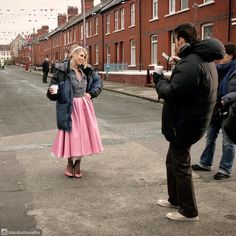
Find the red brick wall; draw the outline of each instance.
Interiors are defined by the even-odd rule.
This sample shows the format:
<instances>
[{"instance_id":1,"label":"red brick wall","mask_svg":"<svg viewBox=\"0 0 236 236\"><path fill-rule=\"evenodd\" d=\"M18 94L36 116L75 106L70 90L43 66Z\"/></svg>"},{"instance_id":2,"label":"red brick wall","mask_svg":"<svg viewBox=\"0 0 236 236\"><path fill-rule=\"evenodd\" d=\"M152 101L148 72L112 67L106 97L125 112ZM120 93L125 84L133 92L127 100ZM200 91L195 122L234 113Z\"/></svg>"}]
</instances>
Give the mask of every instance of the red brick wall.
<instances>
[{"instance_id":1,"label":"red brick wall","mask_svg":"<svg viewBox=\"0 0 236 236\"><path fill-rule=\"evenodd\" d=\"M87 17L86 20L93 20L93 31L92 36L86 39L88 47L91 49L89 61L93 66L95 63L95 44L99 45L99 65L94 66L98 69L101 70L106 62L106 45L110 43L111 51L111 63L115 63L116 59L115 44L123 42L124 48L124 61L130 64L130 40L135 38L136 44L136 67L129 69L140 69L139 64L139 60L141 59L141 69L145 70L149 68L151 62L151 36L156 33L158 40L158 63L166 66L166 61L162 58L161 53L165 52L170 55L170 33L178 25L185 22L191 22L196 26L199 36L201 35L201 28L203 24L209 23L213 23L213 36L219 38L223 43L227 43L229 37L228 30L229 23L228 19L229 15L229 1L227 0L223 1L217 0L212 4L201 6L204 0L189 0L189 9L182 12L177 12L173 15L169 15L169 1L159 0L158 11L158 19L153 21L152 20L152 0L141 1L141 19L139 15L139 7L140 1L136 0L131 0L121 4L117 5L100 14L98 11L96 15ZM43 59L46 56L50 54L60 53L61 57L60 60L63 60L65 51L71 46L69 45L64 45L64 35L65 31L57 33L61 35L61 45L58 47L51 50L50 45L44 41L40 41L40 53L37 58ZM114 13L117 9L119 13L119 21L120 19L120 9L125 8L125 29L114 32ZM131 3L135 3L135 8L136 22L135 27L130 27L130 7ZM80 39L80 26L84 23L81 20L75 27L77 37L75 41L83 46L83 42ZM231 25L230 32L230 39L232 42L236 42L236 25ZM231 18L236 19L236 0L231 0ZM106 36L106 15L110 14L110 34ZM99 22L98 35L94 35L95 25L95 17L98 17ZM139 54L140 38L139 24L141 20L141 57ZM180 0L176 0L176 11L180 10ZM67 30L73 30L73 27Z\"/></svg>"},{"instance_id":2,"label":"red brick wall","mask_svg":"<svg viewBox=\"0 0 236 236\"><path fill-rule=\"evenodd\" d=\"M111 81L115 82L124 83L132 85L141 86L145 86L147 83L147 76L145 75L135 75L119 74L115 74L109 73L107 77L107 75L103 73L99 75L103 78L102 79Z\"/></svg>"}]
</instances>

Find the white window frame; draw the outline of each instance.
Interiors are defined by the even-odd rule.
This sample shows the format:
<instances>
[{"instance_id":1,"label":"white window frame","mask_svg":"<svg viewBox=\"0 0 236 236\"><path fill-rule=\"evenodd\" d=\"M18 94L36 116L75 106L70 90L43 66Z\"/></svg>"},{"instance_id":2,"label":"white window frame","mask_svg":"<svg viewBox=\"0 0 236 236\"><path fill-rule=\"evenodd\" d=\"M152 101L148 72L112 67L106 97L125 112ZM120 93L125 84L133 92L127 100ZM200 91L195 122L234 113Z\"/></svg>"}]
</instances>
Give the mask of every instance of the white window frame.
<instances>
[{"instance_id":1,"label":"white window frame","mask_svg":"<svg viewBox=\"0 0 236 236\"><path fill-rule=\"evenodd\" d=\"M85 32L86 38L90 37L89 36L89 21L86 21Z\"/></svg>"},{"instance_id":2,"label":"white window frame","mask_svg":"<svg viewBox=\"0 0 236 236\"><path fill-rule=\"evenodd\" d=\"M133 26L135 26L135 2L131 4L130 7L130 24L131 28Z\"/></svg>"},{"instance_id":3,"label":"white window frame","mask_svg":"<svg viewBox=\"0 0 236 236\"><path fill-rule=\"evenodd\" d=\"M124 29L125 27L125 18L124 9L123 7L120 11L120 15L121 19L120 22L121 20L121 29Z\"/></svg>"},{"instance_id":4,"label":"white window frame","mask_svg":"<svg viewBox=\"0 0 236 236\"><path fill-rule=\"evenodd\" d=\"M177 11L175 9L176 7L176 0L169 0L169 14L173 14Z\"/></svg>"},{"instance_id":5,"label":"white window frame","mask_svg":"<svg viewBox=\"0 0 236 236\"><path fill-rule=\"evenodd\" d=\"M203 39L207 38L205 36L205 28L209 27L210 25L212 29L213 32L213 23L206 23L208 24L203 24L201 28L202 30L201 34L201 38ZM213 37L213 33L212 36L210 37Z\"/></svg>"},{"instance_id":6,"label":"white window frame","mask_svg":"<svg viewBox=\"0 0 236 236\"><path fill-rule=\"evenodd\" d=\"M110 34L110 15L107 15L106 18L106 34Z\"/></svg>"},{"instance_id":7,"label":"white window frame","mask_svg":"<svg viewBox=\"0 0 236 236\"><path fill-rule=\"evenodd\" d=\"M153 0L152 3L152 19L158 19L158 0Z\"/></svg>"},{"instance_id":8,"label":"white window frame","mask_svg":"<svg viewBox=\"0 0 236 236\"><path fill-rule=\"evenodd\" d=\"M90 20L89 23L89 37L93 36L92 35L92 20Z\"/></svg>"},{"instance_id":9,"label":"white window frame","mask_svg":"<svg viewBox=\"0 0 236 236\"><path fill-rule=\"evenodd\" d=\"M118 31L119 29L119 15L118 11L115 11L114 14L114 31Z\"/></svg>"},{"instance_id":10,"label":"white window frame","mask_svg":"<svg viewBox=\"0 0 236 236\"><path fill-rule=\"evenodd\" d=\"M98 35L98 17L96 17L95 20L95 35Z\"/></svg>"},{"instance_id":11,"label":"white window frame","mask_svg":"<svg viewBox=\"0 0 236 236\"><path fill-rule=\"evenodd\" d=\"M171 55L172 56L176 55L175 54L175 32L173 31L171 31L170 38L171 36L170 42L171 42L170 46L171 48L170 47Z\"/></svg>"},{"instance_id":12,"label":"white window frame","mask_svg":"<svg viewBox=\"0 0 236 236\"><path fill-rule=\"evenodd\" d=\"M131 39L130 42L130 66L136 66L136 43L134 39Z\"/></svg>"},{"instance_id":13,"label":"white window frame","mask_svg":"<svg viewBox=\"0 0 236 236\"><path fill-rule=\"evenodd\" d=\"M157 35L155 34L156 35L152 35L151 38L151 63L152 65L156 65L158 62L158 57L157 59L158 51L158 44Z\"/></svg>"},{"instance_id":14,"label":"white window frame","mask_svg":"<svg viewBox=\"0 0 236 236\"><path fill-rule=\"evenodd\" d=\"M206 3L210 3L216 1L214 0L203 0L204 5Z\"/></svg>"},{"instance_id":15,"label":"white window frame","mask_svg":"<svg viewBox=\"0 0 236 236\"><path fill-rule=\"evenodd\" d=\"M80 34L80 39L83 40L84 32L83 34L84 28L83 24L82 26L81 24L80 32L81 36Z\"/></svg>"},{"instance_id":16,"label":"white window frame","mask_svg":"<svg viewBox=\"0 0 236 236\"><path fill-rule=\"evenodd\" d=\"M188 8L189 0L181 0L181 10L189 9ZM185 5L187 6L184 6Z\"/></svg>"},{"instance_id":17,"label":"white window frame","mask_svg":"<svg viewBox=\"0 0 236 236\"><path fill-rule=\"evenodd\" d=\"M202 3L197 5L199 6L197 7L202 7L207 6L211 4L215 3L215 0L202 0Z\"/></svg>"}]
</instances>

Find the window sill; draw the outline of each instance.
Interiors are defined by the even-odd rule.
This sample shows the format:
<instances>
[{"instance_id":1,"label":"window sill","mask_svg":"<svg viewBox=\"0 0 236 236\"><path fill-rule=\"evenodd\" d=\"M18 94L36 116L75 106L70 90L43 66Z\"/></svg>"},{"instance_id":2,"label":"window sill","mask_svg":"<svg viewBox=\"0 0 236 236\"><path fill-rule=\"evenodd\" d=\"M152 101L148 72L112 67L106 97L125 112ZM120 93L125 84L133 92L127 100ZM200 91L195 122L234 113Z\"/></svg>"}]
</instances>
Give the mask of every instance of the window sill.
<instances>
[{"instance_id":1,"label":"window sill","mask_svg":"<svg viewBox=\"0 0 236 236\"><path fill-rule=\"evenodd\" d=\"M128 68L135 68L137 66L135 65L128 65Z\"/></svg>"},{"instance_id":2,"label":"window sill","mask_svg":"<svg viewBox=\"0 0 236 236\"><path fill-rule=\"evenodd\" d=\"M124 29L119 29L114 31L113 32L113 33L117 33L121 31L124 31Z\"/></svg>"},{"instance_id":3,"label":"window sill","mask_svg":"<svg viewBox=\"0 0 236 236\"><path fill-rule=\"evenodd\" d=\"M197 7L202 7L210 5L215 3L215 1L211 1L213 2L209 2L197 5Z\"/></svg>"},{"instance_id":4,"label":"window sill","mask_svg":"<svg viewBox=\"0 0 236 236\"><path fill-rule=\"evenodd\" d=\"M154 19L150 19L149 22L151 22L159 20L159 18L152 18Z\"/></svg>"},{"instance_id":5,"label":"window sill","mask_svg":"<svg viewBox=\"0 0 236 236\"><path fill-rule=\"evenodd\" d=\"M105 36L111 35L110 34L110 33L106 33Z\"/></svg>"},{"instance_id":6,"label":"window sill","mask_svg":"<svg viewBox=\"0 0 236 236\"><path fill-rule=\"evenodd\" d=\"M190 10L191 9L187 8L176 12L171 13L167 15L165 15L165 17L169 17L175 15L183 13Z\"/></svg>"},{"instance_id":7,"label":"window sill","mask_svg":"<svg viewBox=\"0 0 236 236\"><path fill-rule=\"evenodd\" d=\"M158 64L149 64L148 67L153 67L157 65Z\"/></svg>"},{"instance_id":8,"label":"window sill","mask_svg":"<svg viewBox=\"0 0 236 236\"><path fill-rule=\"evenodd\" d=\"M134 25L130 26L127 28L134 28L136 26Z\"/></svg>"}]
</instances>

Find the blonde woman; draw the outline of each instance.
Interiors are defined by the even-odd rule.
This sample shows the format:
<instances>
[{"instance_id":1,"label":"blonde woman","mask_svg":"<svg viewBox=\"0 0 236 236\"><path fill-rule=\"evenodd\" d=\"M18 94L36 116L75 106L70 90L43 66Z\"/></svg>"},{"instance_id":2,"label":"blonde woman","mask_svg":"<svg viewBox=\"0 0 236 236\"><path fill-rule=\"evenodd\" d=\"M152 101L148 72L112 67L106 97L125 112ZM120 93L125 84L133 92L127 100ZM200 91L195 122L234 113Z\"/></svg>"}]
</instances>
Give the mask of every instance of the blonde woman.
<instances>
[{"instance_id":1,"label":"blonde woman","mask_svg":"<svg viewBox=\"0 0 236 236\"><path fill-rule=\"evenodd\" d=\"M93 104L91 99L96 97L102 92L102 82L100 76L94 71L93 67L87 64L87 51L82 47L78 45L71 46L70 54L70 58L61 63L56 64L53 76L47 92L47 97L51 100L56 101L56 114L58 131L51 150L53 155L57 157L67 159L68 161L64 174L69 177L74 177L81 178L82 176L80 168L81 157L101 152L103 148L94 110Z\"/></svg>"}]
</instances>

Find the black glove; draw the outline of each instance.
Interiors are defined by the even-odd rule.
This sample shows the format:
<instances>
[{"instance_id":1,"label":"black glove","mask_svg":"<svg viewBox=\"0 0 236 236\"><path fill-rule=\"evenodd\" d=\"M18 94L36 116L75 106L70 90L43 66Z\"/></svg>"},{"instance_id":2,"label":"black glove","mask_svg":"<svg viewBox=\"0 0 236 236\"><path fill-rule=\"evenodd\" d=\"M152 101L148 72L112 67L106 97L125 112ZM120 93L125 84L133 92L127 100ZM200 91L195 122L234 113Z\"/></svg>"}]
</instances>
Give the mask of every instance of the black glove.
<instances>
[{"instance_id":1,"label":"black glove","mask_svg":"<svg viewBox=\"0 0 236 236\"><path fill-rule=\"evenodd\" d=\"M159 74L156 72L154 72L153 75L153 81L156 85L162 78L163 80L164 76L163 74Z\"/></svg>"}]
</instances>

